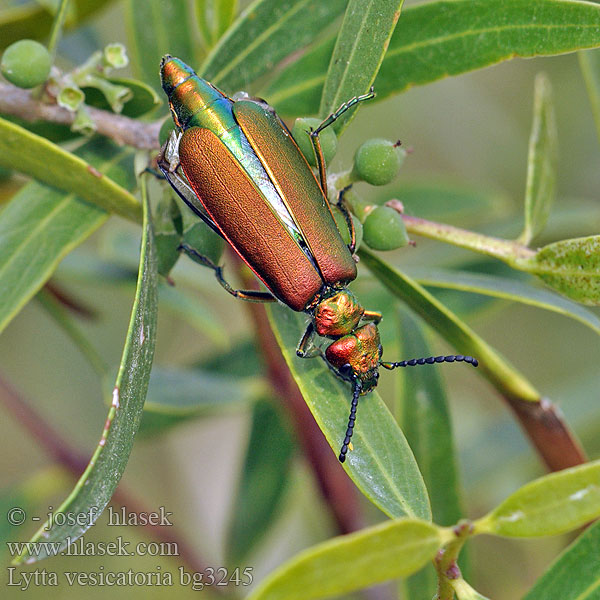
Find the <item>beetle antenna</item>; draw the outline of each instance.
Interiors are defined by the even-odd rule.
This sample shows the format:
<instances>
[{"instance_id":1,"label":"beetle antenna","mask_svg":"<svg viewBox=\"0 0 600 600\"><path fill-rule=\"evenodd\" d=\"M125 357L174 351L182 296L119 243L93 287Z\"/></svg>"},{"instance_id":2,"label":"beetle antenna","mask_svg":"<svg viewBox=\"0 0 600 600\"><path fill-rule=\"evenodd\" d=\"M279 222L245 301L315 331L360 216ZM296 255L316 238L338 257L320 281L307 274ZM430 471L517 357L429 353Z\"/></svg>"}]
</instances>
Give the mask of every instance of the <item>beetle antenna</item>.
<instances>
[{"instance_id":1,"label":"beetle antenna","mask_svg":"<svg viewBox=\"0 0 600 600\"><path fill-rule=\"evenodd\" d=\"M455 362L465 362L477 367L479 363L478 360L470 356L458 355L450 355L446 356L441 356L413 359L405 361L393 362L380 362L379 364L386 369L391 370L400 367L404 367L428 364L441 363L446 362L450 363Z\"/></svg>"},{"instance_id":2,"label":"beetle antenna","mask_svg":"<svg viewBox=\"0 0 600 600\"><path fill-rule=\"evenodd\" d=\"M348 425L344 441L340 451L339 460L341 463L345 462L347 452L353 432L356 417L356 413L359 397L362 390L362 384L359 378L355 378L354 381L352 402L348 421Z\"/></svg>"}]
</instances>

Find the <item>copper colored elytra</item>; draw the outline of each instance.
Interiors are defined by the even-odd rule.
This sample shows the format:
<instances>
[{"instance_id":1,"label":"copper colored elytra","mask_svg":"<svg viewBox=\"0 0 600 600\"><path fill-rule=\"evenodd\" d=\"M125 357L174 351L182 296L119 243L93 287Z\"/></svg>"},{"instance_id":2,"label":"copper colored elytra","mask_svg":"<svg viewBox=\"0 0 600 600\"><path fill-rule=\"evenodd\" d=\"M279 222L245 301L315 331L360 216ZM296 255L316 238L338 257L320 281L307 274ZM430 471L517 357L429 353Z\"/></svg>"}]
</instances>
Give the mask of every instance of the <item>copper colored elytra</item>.
<instances>
[{"instance_id":1,"label":"copper colored elytra","mask_svg":"<svg viewBox=\"0 0 600 600\"><path fill-rule=\"evenodd\" d=\"M318 134L352 106L374 96L372 91L345 103L310 134L318 164L318 181L288 129L264 100L248 98L233 100L198 75L181 60L167 55L161 61L161 79L178 132L173 132L161 152L159 165L165 177L187 205L215 231L226 240L269 290L264 292L234 289L223 277L222 268L192 248L182 244L181 249L197 262L213 269L221 285L232 295L245 300L263 302L281 301L292 309L310 315L310 321L297 348L297 356L304 358L320 356L336 375L352 384L352 399L346 432L341 443L339 461L345 461L354 429L358 399L377 385L380 366L388 369L440 362L465 361L477 367L475 358L459 355L434 357L384 363L377 325L382 317L380 313L364 309L347 286L356 276L354 230L341 193L337 203L351 229L351 242L346 246L336 225L325 191L327 187L326 174Z\"/></svg>"}]
</instances>

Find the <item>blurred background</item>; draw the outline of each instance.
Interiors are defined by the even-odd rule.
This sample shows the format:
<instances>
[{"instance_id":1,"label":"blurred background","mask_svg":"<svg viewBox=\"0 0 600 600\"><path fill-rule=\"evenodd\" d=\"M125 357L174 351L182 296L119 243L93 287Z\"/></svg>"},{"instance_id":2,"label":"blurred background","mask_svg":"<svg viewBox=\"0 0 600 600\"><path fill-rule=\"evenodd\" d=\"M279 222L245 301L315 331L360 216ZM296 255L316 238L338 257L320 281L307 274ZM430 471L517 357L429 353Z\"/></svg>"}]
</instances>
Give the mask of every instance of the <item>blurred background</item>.
<instances>
[{"instance_id":1,"label":"blurred background","mask_svg":"<svg viewBox=\"0 0 600 600\"><path fill-rule=\"evenodd\" d=\"M521 229L535 74L544 70L554 89L560 154L556 201L549 224L537 244L599 232L600 149L576 54L542 59L514 60L484 70L444 80L362 108L342 138L332 170L347 169L357 146L371 136L398 139L412 149L397 181L382 189L357 186L364 197L404 200L409 213L504 237L516 237ZM155 366L166 369L223 362L228 375L239 375L241 384L230 386L198 376L198 394L207 391L225 406L208 408L172 427L143 425L120 488L151 511L165 506L179 535L207 566L230 566L227 538L251 426L248 386L261 387L262 365L251 349L254 337L246 308L226 295L207 270L181 259L171 277L197 302L195 322L161 306ZM596 334L578 322L546 311L484 297L445 291L435 293L462 316L473 329L521 369L543 394L559 405L592 459L600 451L599 348ZM38 302L32 300L0 336L0 371L4 377L65 440L87 457L95 448L107 414L106 394L91 366ZM546 471L496 392L471 369L445 368L438 372L445 382L451 408L466 516L477 518L523 484ZM54 281L97 314L77 321L108 364L118 364L132 304L140 229L115 216L61 264ZM252 568L255 582L296 552L337 533L307 462L296 450L284 477L272 524L237 566ZM71 489L72 479L53 465L46 452L7 414L0 421L0 506L18 505L23 497L42 516ZM471 583L483 594L499 600L521 597L568 540L564 537L535 540L475 539L470 545ZM114 1L77 29L67 31L59 46L58 65L68 69L111 41L131 46L125 2ZM497 262L436 242L416 238L416 243L385 257L406 270L423 266L469 268L491 273L507 272ZM130 586L121 588L67 586L3 587L3 597L81 598L82 588L87 597L187 598L198 593L190 588ZM169 571L175 574L182 560L161 556L109 557L56 557L38 565L51 571ZM110 527L104 515L84 539L150 541L142 527ZM385 295L365 268L359 268L359 278L352 287L365 306L380 309ZM397 312L393 305L381 325L387 360L399 360ZM394 373L382 374L380 396L393 404L401 378ZM95 276L89 261L97 259L123 273L123 278ZM5 202L24 180L16 177L0 182L0 202ZM364 499L360 500L368 523L386 518ZM25 542L35 530L30 522L11 534L13 539ZM450 352L450 348L427 329L434 354ZM4 553L2 572L6 578L9 556ZM164 105L151 117L167 114Z\"/></svg>"}]
</instances>

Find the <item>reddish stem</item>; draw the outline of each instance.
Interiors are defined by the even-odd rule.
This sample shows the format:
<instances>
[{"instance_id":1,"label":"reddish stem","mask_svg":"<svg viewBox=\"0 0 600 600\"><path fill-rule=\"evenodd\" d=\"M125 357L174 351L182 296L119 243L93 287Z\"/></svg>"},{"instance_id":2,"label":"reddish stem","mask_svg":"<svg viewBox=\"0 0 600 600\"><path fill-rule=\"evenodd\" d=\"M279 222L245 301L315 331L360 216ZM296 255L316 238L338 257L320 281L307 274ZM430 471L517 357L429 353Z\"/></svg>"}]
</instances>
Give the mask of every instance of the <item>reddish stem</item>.
<instances>
[{"instance_id":1,"label":"reddish stem","mask_svg":"<svg viewBox=\"0 0 600 600\"><path fill-rule=\"evenodd\" d=\"M505 398L510 407L518 419L526 434L544 462L551 471L557 471L584 463L588 460L585 453L576 437L572 433L556 405L546 398L541 398L539 402L530 402L515 398Z\"/></svg>"},{"instance_id":2,"label":"reddish stem","mask_svg":"<svg viewBox=\"0 0 600 600\"><path fill-rule=\"evenodd\" d=\"M57 301L69 310L84 318L93 319L97 317L97 313L94 308L87 305L75 297L65 290L59 285L50 279L44 286L44 289Z\"/></svg>"}]
</instances>

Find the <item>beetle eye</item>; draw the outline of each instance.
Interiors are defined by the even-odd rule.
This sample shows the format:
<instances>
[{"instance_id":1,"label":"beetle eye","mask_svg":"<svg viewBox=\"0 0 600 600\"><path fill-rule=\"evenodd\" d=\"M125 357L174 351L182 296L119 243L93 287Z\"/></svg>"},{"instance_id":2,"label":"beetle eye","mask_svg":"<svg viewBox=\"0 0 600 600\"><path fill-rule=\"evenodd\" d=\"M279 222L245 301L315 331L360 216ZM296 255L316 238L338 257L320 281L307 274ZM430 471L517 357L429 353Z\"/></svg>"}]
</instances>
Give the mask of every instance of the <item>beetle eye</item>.
<instances>
[{"instance_id":1,"label":"beetle eye","mask_svg":"<svg viewBox=\"0 0 600 600\"><path fill-rule=\"evenodd\" d=\"M350 364L346 364L339 368L339 372L340 376L346 379L348 379L352 378L353 374L353 370L351 365Z\"/></svg>"},{"instance_id":2,"label":"beetle eye","mask_svg":"<svg viewBox=\"0 0 600 600\"><path fill-rule=\"evenodd\" d=\"M380 343L378 347L378 349L379 357L381 358L383 354L383 347Z\"/></svg>"}]
</instances>

